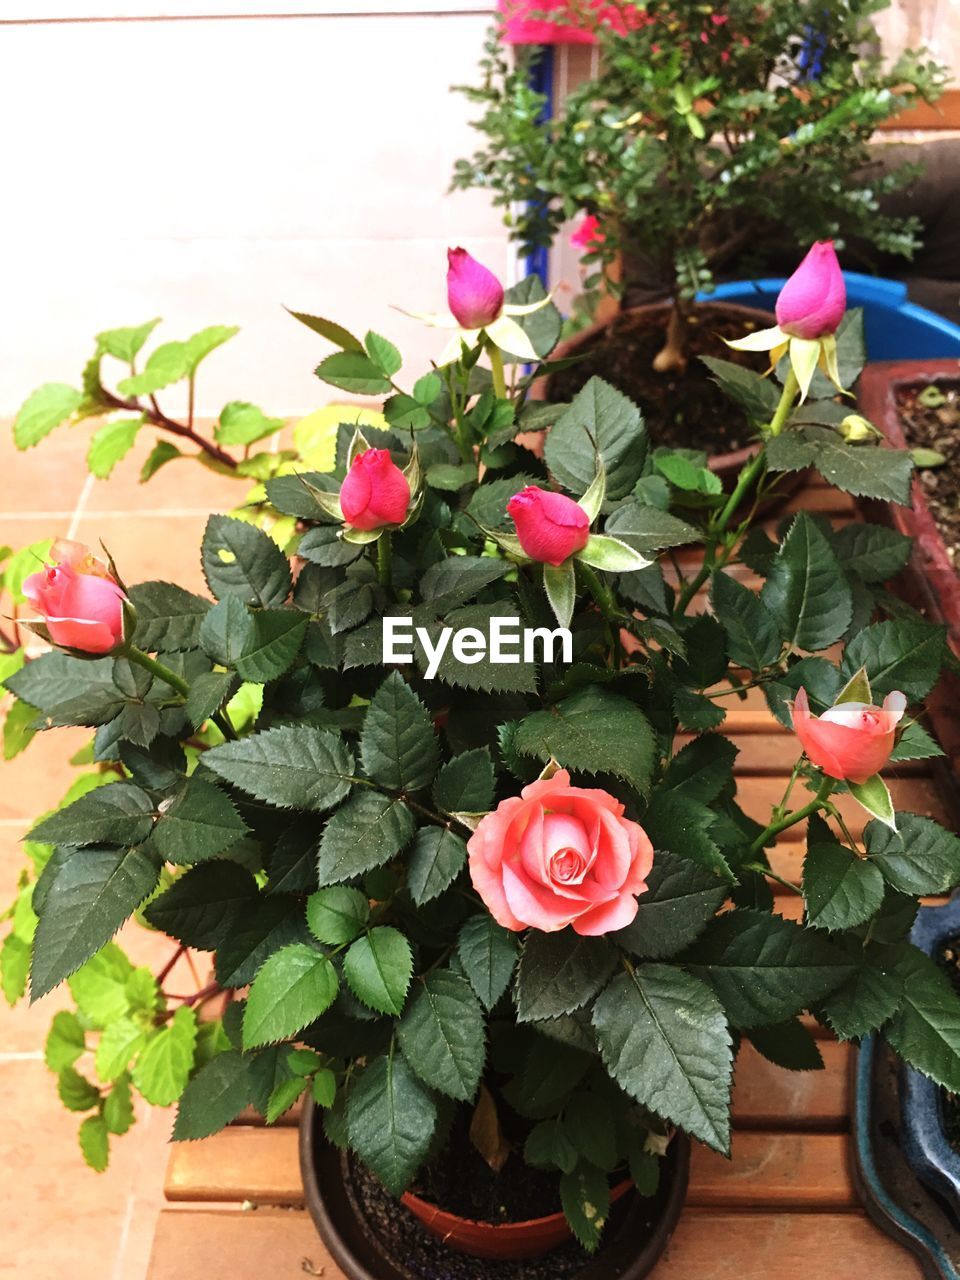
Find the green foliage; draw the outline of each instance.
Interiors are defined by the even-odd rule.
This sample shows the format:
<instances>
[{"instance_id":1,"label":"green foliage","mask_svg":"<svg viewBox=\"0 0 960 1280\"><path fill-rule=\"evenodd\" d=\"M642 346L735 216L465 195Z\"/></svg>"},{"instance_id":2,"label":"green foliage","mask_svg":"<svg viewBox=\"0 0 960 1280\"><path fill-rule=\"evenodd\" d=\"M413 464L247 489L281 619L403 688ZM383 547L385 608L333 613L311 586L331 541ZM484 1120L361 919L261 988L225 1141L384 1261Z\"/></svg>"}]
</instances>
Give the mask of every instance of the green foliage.
<instances>
[{"instance_id":1,"label":"green foliage","mask_svg":"<svg viewBox=\"0 0 960 1280\"><path fill-rule=\"evenodd\" d=\"M344 957L343 966L344 975L352 992L363 1004L382 1013L399 1015L403 1009L413 970L413 958L408 941L397 929L385 926L378 926L352 944Z\"/></svg>"},{"instance_id":2,"label":"green foliage","mask_svg":"<svg viewBox=\"0 0 960 1280\"><path fill-rule=\"evenodd\" d=\"M324 1013L336 997L339 985L335 969L325 954L307 945L295 943L275 951L259 970L250 990L244 1014L243 1029L243 1047L249 1048L290 1038Z\"/></svg>"},{"instance_id":3,"label":"green foliage","mask_svg":"<svg viewBox=\"0 0 960 1280\"><path fill-rule=\"evenodd\" d=\"M644 457L646 437L640 412L625 396L599 378L590 379L554 424L547 438L546 455L548 465L558 480L576 496L585 493L597 472L596 459L598 453L605 467L607 501L622 499L628 495L639 477Z\"/></svg>"},{"instance_id":4,"label":"green foliage","mask_svg":"<svg viewBox=\"0 0 960 1280\"><path fill-rule=\"evenodd\" d=\"M361 742L361 758L366 774L379 784L392 790L411 792L422 790L430 784L436 771L438 756L432 722L428 712L398 672L392 672L374 697L366 714Z\"/></svg>"},{"instance_id":5,"label":"green foliage","mask_svg":"<svg viewBox=\"0 0 960 1280\"><path fill-rule=\"evenodd\" d=\"M538 1021L572 1013L582 1007L598 993L608 980L616 963L616 954L604 940L579 936L568 928L555 933L530 932L521 954L516 987L518 1017L522 1021Z\"/></svg>"},{"instance_id":6,"label":"green foliage","mask_svg":"<svg viewBox=\"0 0 960 1280\"><path fill-rule=\"evenodd\" d=\"M824 650L841 638L849 626L852 615L851 594L826 537L808 514L800 513L796 517L771 566L759 600L776 619L787 642L805 650Z\"/></svg>"},{"instance_id":7,"label":"green foliage","mask_svg":"<svg viewBox=\"0 0 960 1280\"><path fill-rule=\"evenodd\" d=\"M407 1062L424 1083L455 1099L468 1102L476 1093L485 1059L485 1037L483 1011L467 980L446 970L426 975L414 993L398 1026L399 1043Z\"/></svg>"},{"instance_id":8,"label":"green foliage","mask_svg":"<svg viewBox=\"0 0 960 1280\"><path fill-rule=\"evenodd\" d=\"M392 1194L399 1195L412 1179L427 1153L437 1120L437 1109L429 1093L420 1083L403 1058L392 1053L385 1057L377 1057L362 1070L349 1096L347 1118L350 1145L365 1163L369 1165Z\"/></svg>"}]
</instances>

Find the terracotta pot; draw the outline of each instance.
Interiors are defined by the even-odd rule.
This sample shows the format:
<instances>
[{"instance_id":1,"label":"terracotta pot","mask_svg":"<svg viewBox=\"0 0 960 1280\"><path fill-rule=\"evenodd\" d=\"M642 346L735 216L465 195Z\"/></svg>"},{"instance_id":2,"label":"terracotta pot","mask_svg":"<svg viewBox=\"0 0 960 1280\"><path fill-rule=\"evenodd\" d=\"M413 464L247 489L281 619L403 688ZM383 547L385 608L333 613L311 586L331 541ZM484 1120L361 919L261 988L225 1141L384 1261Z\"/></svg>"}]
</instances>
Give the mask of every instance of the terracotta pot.
<instances>
[{"instance_id":1,"label":"terracotta pot","mask_svg":"<svg viewBox=\"0 0 960 1280\"><path fill-rule=\"evenodd\" d=\"M308 1098L303 1108L300 1125L300 1165L307 1207L328 1250L349 1280L410 1280L413 1275L402 1257L393 1257L367 1218L356 1191L351 1157L330 1145L324 1136L320 1109ZM690 1142L683 1134L676 1133L662 1162L660 1185L652 1198L632 1195L629 1181L613 1189L619 1205L597 1254L585 1261L576 1274L576 1280L643 1280L651 1273L667 1246L684 1204L689 1174ZM453 1222L497 1234L538 1230L561 1215L505 1226L469 1222L449 1216ZM566 1236L526 1241L523 1251L484 1253L491 1258L538 1256L565 1242ZM411 1199L434 1217L429 1232L442 1239L449 1238L437 1228L439 1211L413 1197L405 1196L396 1213L415 1212ZM470 1262L462 1255L456 1274L484 1276L483 1261ZM417 1219L423 1224L423 1214L416 1212Z\"/></svg>"},{"instance_id":2,"label":"terracotta pot","mask_svg":"<svg viewBox=\"0 0 960 1280\"><path fill-rule=\"evenodd\" d=\"M734 316L742 320L745 329L751 326L756 329L769 328L774 319L770 312L733 303L700 303L696 309L708 324L710 314L721 314L725 317ZM758 444L708 458L708 467L720 477L727 492L732 490L743 467L757 452ZM552 354L551 359L565 359L579 354L611 329L611 323L605 321L593 325L558 346ZM778 493L763 504L762 509L768 511L805 485L809 472L792 472L781 475ZM613 323L622 322L624 318L656 318L665 330L670 308L667 303L654 303L620 312ZM530 397L540 400L550 400L550 376L535 383Z\"/></svg>"},{"instance_id":3,"label":"terracotta pot","mask_svg":"<svg viewBox=\"0 0 960 1280\"><path fill-rule=\"evenodd\" d=\"M453 1249L478 1257L505 1259L519 1259L538 1256L567 1242L573 1237L563 1212L524 1221L499 1224L469 1219L447 1212L407 1191L401 1198L401 1203L410 1210L431 1234L444 1241ZM611 1204L618 1202L633 1186L631 1179L626 1179L611 1189Z\"/></svg>"},{"instance_id":4,"label":"terracotta pot","mask_svg":"<svg viewBox=\"0 0 960 1280\"><path fill-rule=\"evenodd\" d=\"M960 580L926 501L918 478L913 479L910 507L867 499L856 500L866 519L886 525L915 540L910 562L894 583L899 595L933 621L947 625L948 642L955 654L960 655ZM898 389L947 381L960 382L960 361L942 359L875 363L866 366L859 383L858 401L863 414L879 429L892 448L908 448L896 401ZM956 716L960 700L960 681L952 672L945 672L926 704L935 734L956 768L960 770L960 717Z\"/></svg>"}]
</instances>

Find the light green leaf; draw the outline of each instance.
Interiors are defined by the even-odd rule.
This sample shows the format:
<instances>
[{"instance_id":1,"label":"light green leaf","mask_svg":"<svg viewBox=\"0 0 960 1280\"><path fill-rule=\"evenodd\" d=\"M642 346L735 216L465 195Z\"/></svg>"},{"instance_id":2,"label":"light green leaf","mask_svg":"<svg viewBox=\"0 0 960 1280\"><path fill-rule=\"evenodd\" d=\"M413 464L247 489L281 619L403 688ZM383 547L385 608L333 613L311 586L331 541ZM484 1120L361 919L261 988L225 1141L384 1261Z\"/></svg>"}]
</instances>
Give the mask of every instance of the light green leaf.
<instances>
[{"instance_id":1,"label":"light green leaf","mask_svg":"<svg viewBox=\"0 0 960 1280\"><path fill-rule=\"evenodd\" d=\"M96 1050L95 1064L98 1077L105 1083L110 1083L120 1077L128 1068L132 1059L143 1047L148 1039L144 1029L128 1017L122 1017L108 1023L103 1030Z\"/></svg>"},{"instance_id":2,"label":"light green leaf","mask_svg":"<svg viewBox=\"0 0 960 1280\"><path fill-rule=\"evenodd\" d=\"M218 424L215 430L215 437L220 444L247 446L282 429L285 419L267 417L260 408L248 402L230 401L221 411Z\"/></svg>"},{"instance_id":3,"label":"light green leaf","mask_svg":"<svg viewBox=\"0 0 960 1280\"><path fill-rule=\"evenodd\" d=\"M109 1161L109 1137L105 1119L99 1115L89 1117L82 1122L79 1128L78 1137L81 1152L87 1165L97 1172L105 1172Z\"/></svg>"},{"instance_id":4,"label":"light green leaf","mask_svg":"<svg viewBox=\"0 0 960 1280\"><path fill-rule=\"evenodd\" d=\"M134 1122L134 1111L129 1076L125 1074L118 1078L104 1100L103 1119L109 1133L120 1136L128 1132Z\"/></svg>"},{"instance_id":5,"label":"light green leaf","mask_svg":"<svg viewBox=\"0 0 960 1280\"><path fill-rule=\"evenodd\" d=\"M48 1068L56 1072L73 1065L85 1049L85 1035L83 1027L75 1014L69 1011L59 1011L54 1017L45 1042L44 1059Z\"/></svg>"},{"instance_id":6,"label":"light green leaf","mask_svg":"<svg viewBox=\"0 0 960 1280\"><path fill-rule=\"evenodd\" d=\"M306 944L294 943L273 953L258 971L247 1000L243 1020L243 1044L246 1049L290 1038L324 1013L336 997L339 985L336 970L324 953Z\"/></svg>"},{"instance_id":7,"label":"light green leaf","mask_svg":"<svg viewBox=\"0 0 960 1280\"><path fill-rule=\"evenodd\" d=\"M638 571L649 566L652 562L619 539L604 535L592 534L583 549L575 555L576 559L603 571L614 573Z\"/></svg>"},{"instance_id":8,"label":"light green leaf","mask_svg":"<svg viewBox=\"0 0 960 1280\"><path fill-rule=\"evenodd\" d=\"M90 473L100 479L107 479L118 462L129 452L144 421L142 417L107 422L97 429L91 439L87 457L87 463Z\"/></svg>"},{"instance_id":9,"label":"light green leaf","mask_svg":"<svg viewBox=\"0 0 960 1280\"><path fill-rule=\"evenodd\" d=\"M132 1072L133 1082L147 1101L156 1106L168 1106L182 1094L186 1086L193 1066L197 1033L196 1014L191 1007L181 1005L167 1024L148 1043L137 1059Z\"/></svg>"},{"instance_id":10,"label":"light green leaf","mask_svg":"<svg viewBox=\"0 0 960 1280\"><path fill-rule=\"evenodd\" d=\"M18 411L13 428L14 440L18 449L24 450L35 445L68 418L80 406L82 396L80 392L65 384L49 383L43 385L31 394Z\"/></svg>"},{"instance_id":11,"label":"light green leaf","mask_svg":"<svg viewBox=\"0 0 960 1280\"><path fill-rule=\"evenodd\" d=\"M895 813L892 798L886 783L878 773L862 783L855 783L851 781L847 783L850 793L872 817L878 819L894 832L897 830Z\"/></svg>"},{"instance_id":12,"label":"light green leaf","mask_svg":"<svg viewBox=\"0 0 960 1280\"><path fill-rule=\"evenodd\" d=\"M372 359L363 352L348 350L335 353L323 360L316 370L317 376L322 380L342 390L359 395L377 396L390 394L392 387L390 380Z\"/></svg>"},{"instance_id":13,"label":"light green leaf","mask_svg":"<svg viewBox=\"0 0 960 1280\"><path fill-rule=\"evenodd\" d=\"M543 578L545 593L555 617L561 627L569 627L574 611L576 595L576 580L574 563L571 559L558 566L543 564Z\"/></svg>"},{"instance_id":14,"label":"light green leaf","mask_svg":"<svg viewBox=\"0 0 960 1280\"><path fill-rule=\"evenodd\" d=\"M121 328L101 332L96 338L98 350L101 354L108 354L128 365L132 364L138 354L157 325L161 322L158 317L140 326Z\"/></svg>"}]
</instances>

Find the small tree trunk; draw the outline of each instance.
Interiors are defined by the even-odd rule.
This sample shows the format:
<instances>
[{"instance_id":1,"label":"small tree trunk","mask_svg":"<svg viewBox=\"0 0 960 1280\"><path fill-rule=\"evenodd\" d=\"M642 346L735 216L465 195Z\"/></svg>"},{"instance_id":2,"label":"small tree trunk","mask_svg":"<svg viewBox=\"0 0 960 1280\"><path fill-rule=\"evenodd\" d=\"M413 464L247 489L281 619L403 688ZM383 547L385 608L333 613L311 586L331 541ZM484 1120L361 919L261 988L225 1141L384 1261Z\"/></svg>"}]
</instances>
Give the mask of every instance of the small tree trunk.
<instances>
[{"instance_id":1,"label":"small tree trunk","mask_svg":"<svg viewBox=\"0 0 960 1280\"><path fill-rule=\"evenodd\" d=\"M674 299L668 322L665 344L653 361L653 369L660 373L676 372L683 373L687 369L689 351L690 327L687 309L681 301Z\"/></svg>"}]
</instances>

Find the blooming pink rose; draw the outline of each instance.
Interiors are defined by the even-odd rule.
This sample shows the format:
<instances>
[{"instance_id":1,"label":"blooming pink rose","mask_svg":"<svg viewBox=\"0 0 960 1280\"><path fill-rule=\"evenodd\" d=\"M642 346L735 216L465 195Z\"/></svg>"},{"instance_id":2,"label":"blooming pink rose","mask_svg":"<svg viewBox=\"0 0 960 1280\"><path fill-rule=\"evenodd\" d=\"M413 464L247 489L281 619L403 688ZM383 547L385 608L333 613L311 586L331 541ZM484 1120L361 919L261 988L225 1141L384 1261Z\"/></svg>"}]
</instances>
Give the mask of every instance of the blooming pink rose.
<instances>
[{"instance_id":1,"label":"blooming pink rose","mask_svg":"<svg viewBox=\"0 0 960 1280\"><path fill-rule=\"evenodd\" d=\"M646 879L653 862L653 846L640 825L623 817L624 806L605 791L571 786L568 772L560 769L552 778L534 782L484 816L468 843L470 873L474 887L497 922L508 930L519 931L529 927L549 933L570 926L581 936L598 936L628 926L637 913L636 896L646 891Z\"/></svg>"},{"instance_id":2,"label":"blooming pink rose","mask_svg":"<svg viewBox=\"0 0 960 1280\"><path fill-rule=\"evenodd\" d=\"M493 323L501 314L504 301L504 289L494 274L476 260L463 248L448 249L447 293L449 309L459 324L466 330L481 329Z\"/></svg>"},{"instance_id":3,"label":"blooming pink rose","mask_svg":"<svg viewBox=\"0 0 960 1280\"><path fill-rule=\"evenodd\" d=\"M406 518L410 506L411 494L408 480L401 470L392 460L386 449L368 449L355 456L350 469L341 487L340 502L345 521L352 528L368 531L388 525L401 525Z\"/></svg>"},{"instance_id":4,"label":"blooming pink rose","mask_svg":"<svg viewBox=\"0 0 960 1280\"><path fill-rule=\"evenodd\" d=\"M531 559L557 566L584 547L589 537L589 519L584 509L566 495L529 486L509 500L507 510L514 520L522 549Z\"/></svg>"},{"instance_id":5,"label":"blooming pink rose","mask_svg":"<svg viewBox=\"0 0 960 1280\"><path fill-rule=\"evenodd\" d=\"M846 288L832 241L823 241L814 244L779 293L775 306L777 325L788 335L803 339L814 339L826 334L833 334L839 325L846 307Z\"/></svg>"},{"instance_id":6,"label":"blooming pink rose","mask_svg":"<svg viewBox=\"0 0 960 1280\"><path fill-rule=\"evenodd\" d=\"M123 604L125 596L104 565L81 544L64 540L54 543L51 553L55 563L28 577L23 584L23 592L29 602L42 615L50 640L56 645L90 654L106 654L117 648L123 640Z\"/></svg>"},{"instance_id":7,"label":"blooming pink rose","mask_svg":"<svg viewBox=\"0 0 960 1280\"><path fill-rule=\"evenodd\" d=\"M586 214L568 238L571 246L589 251L597 248L605 239L599 219L594 214Z\"/></svg>"},{"instance_id":8,"label":"blooming pink rose","mask_svg":"<svg viewBox=\"0 0 960 1280\"><path fill-rule=\"evenodd\" d=\"M894 745L896 729L906 709L906 696L900 692L894 692L885 697L883 708L859 702L842 702L830 708L818 717L810 713L808 696L804 688L799 688L793 707L794 729L809 760L832 778L860 784L880 771L888 761Z\"/></svg>"}]
</instances>

